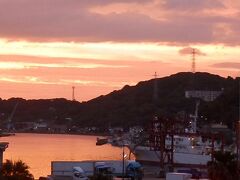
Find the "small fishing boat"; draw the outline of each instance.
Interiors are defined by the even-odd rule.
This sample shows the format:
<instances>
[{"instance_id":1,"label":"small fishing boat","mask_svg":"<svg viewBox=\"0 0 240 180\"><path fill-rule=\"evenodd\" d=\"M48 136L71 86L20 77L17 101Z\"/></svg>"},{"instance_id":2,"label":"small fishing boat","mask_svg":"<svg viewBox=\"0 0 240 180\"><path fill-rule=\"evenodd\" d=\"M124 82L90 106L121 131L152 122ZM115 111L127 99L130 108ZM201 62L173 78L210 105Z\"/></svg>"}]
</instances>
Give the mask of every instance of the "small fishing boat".
<instances>
[{"instance_id":1,"label":"small fishing boat","mask_svg":"<svg viewBox=\"0 0 240 180\"><path fill-rule=\"evenodd\" d=\"M100 137L102 138L97 137L96 145L99 145L97 146L102 145L109 143L108 142L108 138L106 138Z\"/></svg>"}]
</instances>

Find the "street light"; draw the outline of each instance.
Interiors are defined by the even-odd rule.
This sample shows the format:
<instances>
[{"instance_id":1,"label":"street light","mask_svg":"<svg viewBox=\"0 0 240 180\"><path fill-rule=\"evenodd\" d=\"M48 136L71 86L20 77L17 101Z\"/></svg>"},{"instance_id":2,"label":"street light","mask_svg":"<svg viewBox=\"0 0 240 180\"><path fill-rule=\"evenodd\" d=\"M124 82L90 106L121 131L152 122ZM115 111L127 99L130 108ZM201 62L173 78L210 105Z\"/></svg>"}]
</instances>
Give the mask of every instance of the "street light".
<instances>
[{"instance_id":1,"label":"street light","mask_svg":"<svg viewBox=\"0 0 240 180\"><path fill-rule=\"evenodd\" d=\"M124 169L125 167L124 154L125 156L124 147L124 143L122 146L122 179L124 179L124 175L125 171Z\"/></svg>"}]
</instances>

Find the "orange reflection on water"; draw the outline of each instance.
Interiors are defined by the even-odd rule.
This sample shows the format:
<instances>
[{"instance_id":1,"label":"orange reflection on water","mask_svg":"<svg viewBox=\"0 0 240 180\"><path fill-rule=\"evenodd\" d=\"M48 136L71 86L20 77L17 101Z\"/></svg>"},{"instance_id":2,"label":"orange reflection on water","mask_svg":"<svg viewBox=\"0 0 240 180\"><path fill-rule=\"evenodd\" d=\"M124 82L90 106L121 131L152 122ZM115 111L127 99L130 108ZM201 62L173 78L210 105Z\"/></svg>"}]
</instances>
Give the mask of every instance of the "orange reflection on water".
<instances>
[{"instance_id":1,"label":"orange reflection on water","mask_svg":"<svg viewBox=\"0 0 240 180\"><path fill-rule=\"evenodd\" d=\"M58 161L62 160L69 161L95 160L120 160L122 156L122 148L112 147L111 145L95 146L97 136L71 135L49 134L29 134L21 133L14 136L4 137L1 138L1 141L9 142L9 146L4 153L4 159L21 160L26 163L30 167L30 171L34 176L36 178L49 175L51 172L51 161Z\"/></svg>"}]
</instances>

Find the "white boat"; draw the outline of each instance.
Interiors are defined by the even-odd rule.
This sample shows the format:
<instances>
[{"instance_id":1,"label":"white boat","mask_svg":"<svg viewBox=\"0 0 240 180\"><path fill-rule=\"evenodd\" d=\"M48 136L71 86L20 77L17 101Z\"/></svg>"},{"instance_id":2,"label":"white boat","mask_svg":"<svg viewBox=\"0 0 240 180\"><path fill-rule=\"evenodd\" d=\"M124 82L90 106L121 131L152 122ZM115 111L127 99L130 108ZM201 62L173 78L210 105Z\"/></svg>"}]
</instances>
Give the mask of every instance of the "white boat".
<instances>
[{"instance_id":1,"label":"white boat","mask_svg":"<svg viewBox=\"0 0 240 180\"><path fill-rule=\"evenodd\" d=\"M174 165L177 166L182 167L187 166L198 167L200 168L206 166L207 162L212 160L211 159L211 149L209 145L209 143L201 144L196 144L194 146L193 142L195 143L196 141L195 139L187 137L178 136L174 136L174 142L173 159ZM155 165L160 164L160 153L161 152L152 150L152 148L148 146L137 146L134 148L130 146L130 148L135 156L136 160L137 161L143 164L148 164ZM166 141L166 146L170 146L170 142L167 138Z\"/></svg>"},{"instance_id":2,"label":"white boat","mask_svg":"<svg viewBox=\"0 0 240 180\"><path fill-rule=\"evenodd\" d=\"M199 101L196 104L195 114L191 116L192 120L190 123L190 128L185 130L185 132L180 135L173 135L173 161L174 167L182 167L201 168L205 168L207 164L212 158L211 154L214 146L214 150L220 150L222 144L215 141L213 143L211 139L203 141L203 138L197 134L197 123L198 111ZM130 151L134 154L137 161L143 164L160 164L160 154L159 147L157 147L157 150L154 150L154 147L137 145L133 144L132 145L130 141L129 146ZM168 134L165 139L165 148L171 150L172 146L171 147L172 139ZM160 124L153 124L153 134L159 134L160 132L159 128L157 128ZM156 141L159 145L159 139L156 137L154 137L151 143L155 144ZM167 163L168 158L164 158L164 162ZM163 156L170 156L166 152ZM156 117L156 122L159 122Z\"/></svg>"}]
</instances>

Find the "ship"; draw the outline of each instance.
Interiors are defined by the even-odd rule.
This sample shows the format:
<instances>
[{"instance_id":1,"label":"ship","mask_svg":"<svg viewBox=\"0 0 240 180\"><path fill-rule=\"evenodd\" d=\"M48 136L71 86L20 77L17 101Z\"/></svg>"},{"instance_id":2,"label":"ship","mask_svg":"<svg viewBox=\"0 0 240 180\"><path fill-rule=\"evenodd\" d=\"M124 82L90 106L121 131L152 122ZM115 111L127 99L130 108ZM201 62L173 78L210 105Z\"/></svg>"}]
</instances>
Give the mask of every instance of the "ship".
<instances>
[{"instance_id":1,"label":"ship","mask_svg":"<svg viewBox=\"0 0 240 180\"><path fill-rule=\"evenodd\" d=\"M218 141L213 138L212 134L200 134L197 130L197 125L198 111L199 101L196 101L195 114L190 116L191 120L189 123L190 127L185 129L184 133L177 133L173 135L166 134L165 138L164 147L164 152L162 152L164 158L161 158L160 147L159 139L158 138L161 131L158 127L160 125L156 122L153 126L153 134L159 134L151 138L150 142L144 145L140 145L129 142L129 147L130 151L135 155L135 160L143 164L155 165L159 165L162 160L164 164L169 164L171 163L176 167L205 168L207 167L207 163L212 160L212 155L214 151L223 150L223 145L222 141ZM153 118L156 120L159 118L155 117ZM171 156L170 158L166 156ZM216 137L216 134L213 136ZM172 154L170 153L172 150Z\"/></svg>"},{"instance_id":2,"label":"ship","mask_svg":"<svg viewBox=\"0 0 240 180\"><path fill-rule=\"evenodd\" d=\"M96 145L98 146L103 145L108 143L108 138L102 138L104 137L99 138L101 137L97 137Z\"/></svg>"},{"instance_id":3,"label":"ship","mask_svg":"<svg viewBox=\"0 0 240 180\"><path fill-rule=\"evenodd\" d=\"M204 168L209 160L210 162L212 158L211 154L211 150L210 141L204 143L197 137L180 136L176 135L175 137L174 135L174 145L173 156L174 166L177 167L185 167L190 166L196 168ZM137 161L143 164L155 165L159 165L160 163L160 152L161 151L152 149L152 147L148 146L135 146L130 145L129 147L133 154L134 154L136 161ZM170 146L171 141L170 138L166 138L166 146Z\"/></svg>"}]
</instances>

